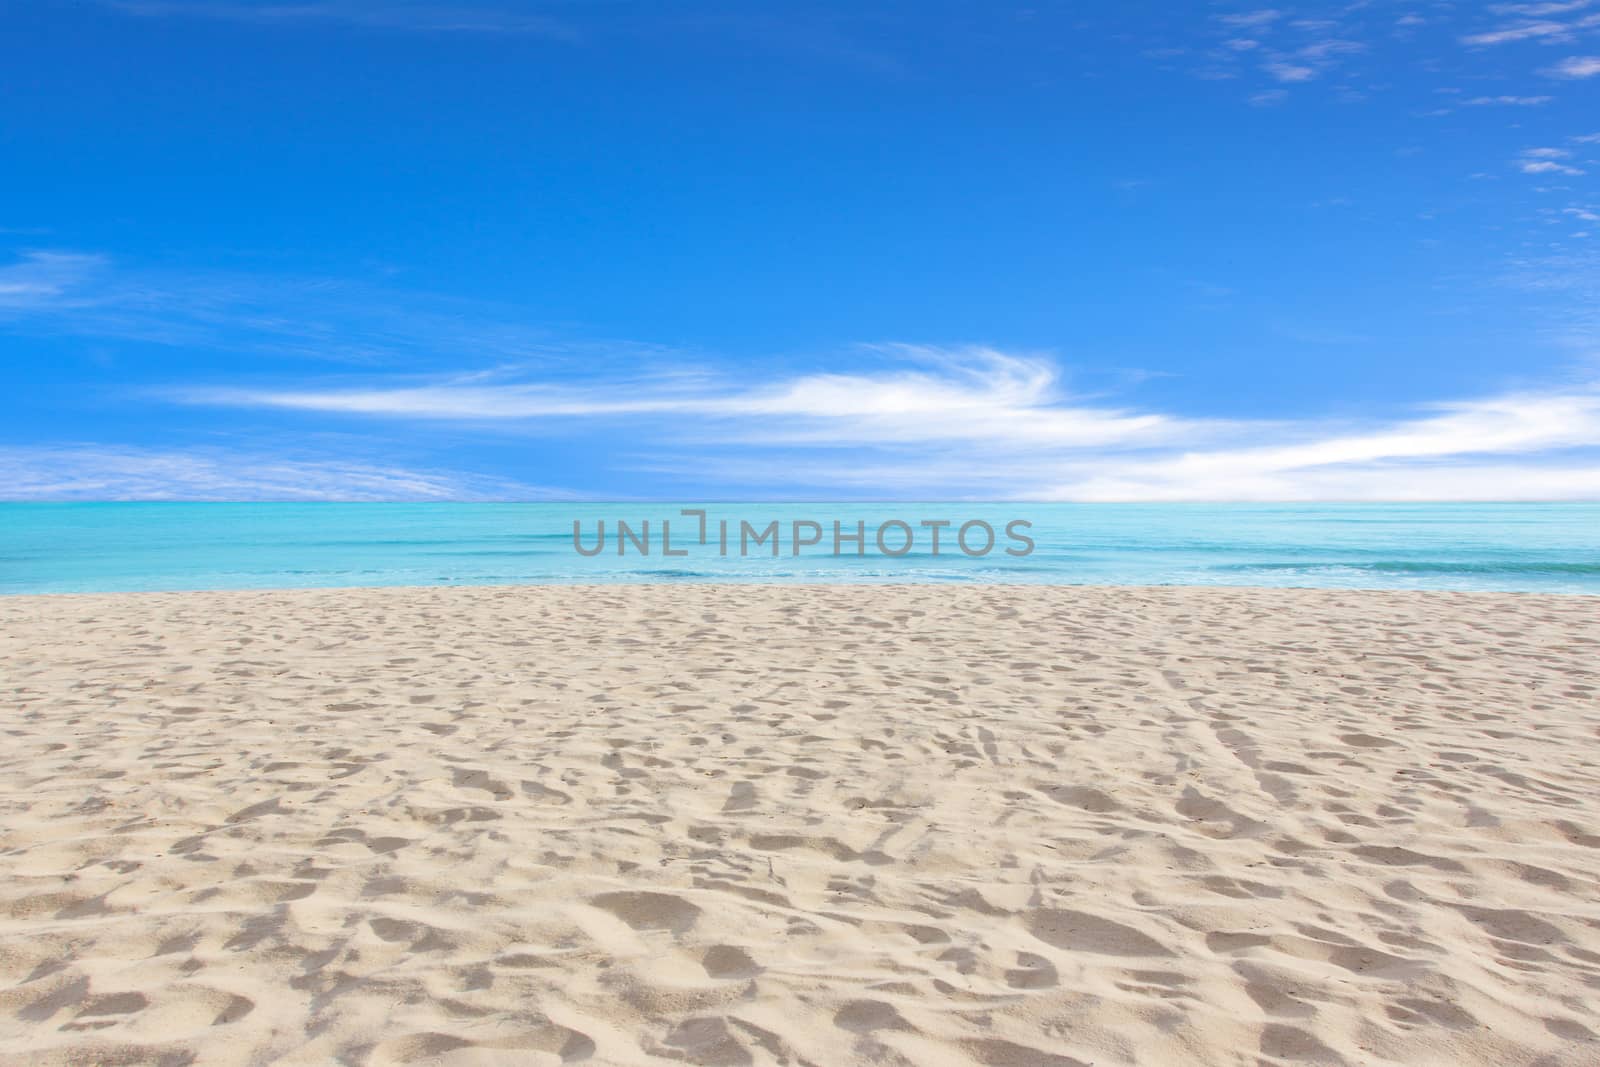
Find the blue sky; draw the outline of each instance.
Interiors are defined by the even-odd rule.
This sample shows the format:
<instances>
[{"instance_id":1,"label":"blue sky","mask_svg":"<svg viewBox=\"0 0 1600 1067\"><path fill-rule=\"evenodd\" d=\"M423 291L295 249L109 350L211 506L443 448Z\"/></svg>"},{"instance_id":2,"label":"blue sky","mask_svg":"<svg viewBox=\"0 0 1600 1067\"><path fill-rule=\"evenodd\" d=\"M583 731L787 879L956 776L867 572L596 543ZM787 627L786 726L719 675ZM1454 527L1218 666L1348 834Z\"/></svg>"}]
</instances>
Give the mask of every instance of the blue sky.
<instances>
[{"instance_id":1,"label":"blue sky","mask_svg":"<svg viewBox=\"0 0 1600 1067\"><path fill-rule=\"evenodd\" d=\"M465 498L1600 499L1600 0L1493 5L1381 1L1326 5L961 3L397 2L393 0L0 0L0 498Z\"/></svg>"}]
</instances>

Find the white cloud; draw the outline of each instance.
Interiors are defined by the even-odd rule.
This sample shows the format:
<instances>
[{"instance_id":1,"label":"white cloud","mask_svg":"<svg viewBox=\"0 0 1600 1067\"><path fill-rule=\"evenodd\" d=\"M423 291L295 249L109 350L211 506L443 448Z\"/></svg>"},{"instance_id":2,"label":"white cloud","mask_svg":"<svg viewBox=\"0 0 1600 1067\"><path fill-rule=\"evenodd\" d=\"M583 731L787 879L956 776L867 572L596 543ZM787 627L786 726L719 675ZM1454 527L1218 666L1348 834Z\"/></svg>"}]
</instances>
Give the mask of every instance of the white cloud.
<instances>
[{"instance_id":1,"label":"white cloud","mask_svg":"<svg viewBox=\"0 0 1600 1067\"><path fill-rule=\"evenodd\" d=\"M1052 487L1039 494L1038 499L1089 502L1221 501L1268 502L1361 501L1377 502L1528 501L1600 501L1600 459L1583 464L1556 466L1525 464L1372 464L1308 471L1218 471L1199 479L1175 466L1115 471Z\"/></svg>"},{"instance_id":2,"label":"white cloud","mask_svg":"<svg viewBox=\"0 0 1600 1067\"><path fill-rule=\"evenodd\" d=\"M1461 38L1469 46L1492 46L1531 40L1547 43L1566 41L1582 35L1600 25L1600 14L1590 14L1564 20L1553 16L1569 15L1591 5L1587 2L1522 5L1501 5L1490 8L1496 14L1521 16L1519 20Z\"/></svg>"},{"instance_id":3,"label":"white cloud","mask_svg":"<svg viewBox=\"0 0 1600 1067\"><path fill-rule=\"evenodd\" d=\"M1568 25L1564 23L1547 21L1525 23L1470 35L1462 39L1465 44L1477 46L1487 46L1541 38L1561 38L1570 35L1571 31Z\"/></svg>"},{"instance_id":4,"label":"white cloud","mask_svg":"<svg viewBox=\"0 0 1600 1067\"><path fill-rule=\"evenodd\" d=\"M1296 55L1311 60L1319 60L1341 55L1357 54L1366 51L1366 46L1356 41L1334 38L1326 38L1306 45L1297 50Z\"/></svg>"},{"instance_id":5,"label":"white cloud","mask_svg":"<svg viewBox=\"0 0 1600 1067\"><path fill-rule=\"evenodd\" d=\"M1347 433L1315 431L1307 427L1279 427L1267 435L1291 439L1249 447L1093 457L1074 456L1044 463L1037 457L1016 457L1009 464L992 457L939 456L925 463L856 462L799 468L803 485L844 484L867 490L908 492L958 485L971 495L1092 502L1389 500L1394 501L1509 500L1600 500L1600 393L1590 393L1511 396L1451 406L1443 413ZM721 473L762 481L761 469L734 466Z\"/></svg>"},{"instance_id":6,"label":"white cloud","mask_svg":"<svg viewBox=\"0 0 1600 1067\"><path fill-rule=\"evenodd\" d=\"M1363 27L1333 19L1282 19L1281 13L1271 9L1220 18L1222 29L1213 48L1205 53L1208 63L1195 73L1201 77L1230 78L1251 75L1251 68L1275 82L1291 85L1310 82L1336 74L1347 58L1367 52L1370 46L1359 37ZM1349 97L1357 91L1348 82L1341 82L1337 91ZM1252 103L1269 102L1261 100L1259 92L1250 98Z\"/></svg>"},{"instance_id":7,"label":"white cloud","mask_svg":"<svg viewBox=\"0 0 1600 1067\"><path fill-rule=\"evenodd\" d=\"M1531 17L1541 17L1566 13L1591 7L1597 0L1550 0L1550 2L1526 3L1493 4L1488 8L1493 12L1499 14L1513 14Z\"/></svg>"},{"instance_id":8,"label":"white cloud","mask_svg":"<svg viewBox=\"0 0 1600 1067\"><path fill-rule=\"evenodd\" d=\"M373 281L229 271L186 271L123 263L103 254L57 249L26 252L9 264L0 263L0 322L28 331L178 347L185 349L360 364L430 363L453 356L514 362L592 361L618 357L645 358L664 352L660 347L612 342L577 343L553 338L549 331L522 321L519 307L389 288L382 279Z\"/></svg>"},{"instance_id":9,"label":"white cloud","mask_svg":"<svg viewBox=\"0 0 1600 1067\"><path fill-rule=\"evenodd\" d=\"M168 394L179 402L419 419L480 421L603 419L651 417L693 420L770 441L835 444L966 440L1004 442L1014 446L1076 447L1159 442L1196 434L1220 424L1071 403L1061 396L1056 368L1047 360L981 348L942 349L923 346L875 346L875 353L920 364L922 369L874 373L818 373L760 385L730 385L696 376L592 382L586 384L493 382L473 378L379 388L275 390L189 387Z\"/></svg>"},{"instance_id":10,"label":"white cloud","mask_svg":"<svg viewBox=\"0 0 1600 1067\"><path fill-rule=\"evenodd\" d=\"M574 385L458 383L357 390L229 391L189 390L178 397L188 402L262 406L374 416L492 421L619 420L634 440L671 446L627 461L634 469L777 487L1085 500L1268 499L1564 499L1600 496L1600 388L1518 393L1439 405L1405 418L1351 425L1320 420L1207 422L1159 412L1091 405L1063 394L1055 368L1047 360L984 349L946 350L903 346L880 350L919 360L926 369L900 372L805 375L741 389L706 381L658 386L629 382Z\"/></svg>"},{"instance_id":11,"label":"white cloud","mask_svg":"<svg viewBox=\"0 0 1600 1067\"><path fill-rule=\"evenodd\" d=\"M1585 79L1600 74L1600 57L1590 56L1577 56L1564 59L1546 71L1550 76L1572 79Z\"/></svg>"},{"instance_id":12,"label":"white cloud","mask_svg":"<svg viewBox=\"0 0 1600 1067\"><path fill-rule=\"evenodd\" d=\"M1278 61L1270 63L1265 66L1266 71L1279 81L1287 83L1295 83L1307 81L1313 79L1317 76L1317 71L1313 67L1291 62Z\"/></svg>"},{"instance_id":13,"label":"white cloud","mask_svg":"<svg viewBox=\"0 0 1600 1067\"><path fill-rule=\"evenodd\" d=\"M1557 174L1569 176L1576 176L1584 174L1583 170L1561 161L1570 158L1572 153L1564 149L1548 147L1525 149L1515 165L1525 174Z\"/></svg>"},{"instance_id":14,"label":"white cloud","mask_svg":"<svg viewBox=\"0 0 1600 1067\"><path fill-rule=\"evenodd\" d=\"M414 470L386 465L228 449L155 449L86 444L66 446L0 447L0 500L248 500L319 501L543 499L567 498L569 493L457 472Z\"/></svg>"},{"instance_id":15,"label":"white cloud","mask_svg":"<svg viewBox=\"0 0 1600 1067\"><path fill-rule=\"evenodd\" d=\"M575 36L569 25L548 17L494 7L482 7L446 2L417 3L400 0L301 0L297 2L242 2L226 0L103 0L109 6L125 14L140 17L195 17L263 24L305 22L343 23L357 26L413 32L524 34L563 38Z\"/></svg>"},{"instance_id":16,"label":"white cloud","mask_svg":"<svg viewBox=\"0 0 1600 1067\"><path fill-rule=\"evenodd\" d=\"M1467 106L1539 106L1550 102L1554 98L1547 96L1524 96L1502 95L1493 97L1482 96L1465 101Z\"/></svg>"},{"instance_id":17,"label":"white cloud","mask_svg":"<svg viewBox=\"0 0 1600 1067\"><path fill-rule=\"evenodd\" d=\"M18 312L72 306L71 295L87 280L107 265L103 256L68 252L31 251L22 255L18 262L0 267L0 312Z\"/></svg>"},{"instance_id":18,"label":"white cloud","mask_svg":"<svg viewBox=\"0 0 1600 1067\"><path fill-rule=\"evenodd\" d=\"M1260 9L1250 12L1219 16L1221 22L1233 28L1253 28L1258 29L1269 26L1281 18L1283 13L1273 9Z\"/></svg>"}]
</instances>

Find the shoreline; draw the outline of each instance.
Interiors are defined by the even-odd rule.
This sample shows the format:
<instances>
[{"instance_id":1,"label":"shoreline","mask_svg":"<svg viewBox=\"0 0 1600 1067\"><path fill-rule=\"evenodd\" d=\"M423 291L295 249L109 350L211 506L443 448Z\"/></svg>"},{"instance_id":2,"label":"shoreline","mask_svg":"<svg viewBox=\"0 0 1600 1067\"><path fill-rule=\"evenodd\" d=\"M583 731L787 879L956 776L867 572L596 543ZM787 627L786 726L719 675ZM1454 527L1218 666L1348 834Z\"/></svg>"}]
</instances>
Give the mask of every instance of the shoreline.
<instances>
[{"instance_id":1,"label":"shoreline","mask_svg":"<svg viewBox=\"0 0 1600 1067\"><path fill-rule=\"evenodd\" d=\"M1581 1063L1600 1041L1600 909L1590 892L1600 875L1600 627L1583 595L1197 586L658 584L353 587L0 596L0 723L9 741L0 759L0 1051L31 1062L408 1062L1128 1064L1158 1062Z\"/></svg>"},{"instance_id":2,"label":"shoreline","mask_svg":"<svg viewBox=\"0 0 1600 1067\"><path fill-rule=\"evenodd\" d=\"M640 589L758 589L763 590L900 589L1017 591L1087 591L1099 594L1126 591L1145 593L1163 591L1274 594L1310 594L1443 597L1600 598L1600 591L1413 589L1381 587L1236 585L1213 583L1132 584L1030 583L975 581L855 581L803 582L732 579L713 581L537 582L239 587L57 592L0 593L0 604L16 600L74 598L366 593L427 593L443 591L532 591L546 589L605 591Z\"/></svg>"}]
</instances>

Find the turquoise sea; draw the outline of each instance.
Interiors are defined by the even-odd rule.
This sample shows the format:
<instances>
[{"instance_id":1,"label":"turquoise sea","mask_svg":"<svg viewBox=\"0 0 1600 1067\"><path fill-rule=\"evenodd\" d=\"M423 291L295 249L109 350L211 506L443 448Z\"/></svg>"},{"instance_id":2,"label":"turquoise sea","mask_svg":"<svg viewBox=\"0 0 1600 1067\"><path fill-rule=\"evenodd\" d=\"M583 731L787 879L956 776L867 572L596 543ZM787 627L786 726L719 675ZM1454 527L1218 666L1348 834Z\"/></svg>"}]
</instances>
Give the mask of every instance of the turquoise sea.
<instances>
[{"instance_id":1,"label":"turquoise sea","mask_svg":"<svg viewBox=\"0 0 1600 1067\"><path fill-rule=\"evenodd\" d=\"M857 504L664 504L0 503L0 593L467 584L720 581L796 582L992 582L1070 584L1180 584L1600 593L1600 504L1308 505ZM969 558L954 542L960 525L987 522L997 539L989 553ZM777 521L777 557L770 539L739 555L740 523L757 535ZM639 536L650 521L649 555L641 555L631 539L617 555L618 519ZM792 542L795 522L814 522L821 541L794 554ZM590 558L574 550L573 527L578 522L583 547L593 550L600 521L608 532L604 551ZM864 555L848 540L833 555L833 522L845 536L865 528ZM911 551L893 557L880 552L874 532L896 519L906 527L886 526L884 548L898 552L911 533ZM1027 556L1005 529L1015 519L1035 546ZM683 507L707 511L706 544L699 544L699 517L679 513ZM973 552L985 545L984 526L972 525L966 543ZM662 521L671 522L672 549L687 555L662 555ZM933 555L928 537L942 520L940 554ZM722 554L718 530L729 522L729 551ZM812 538L813 527L801 525L800 540Z\"/></svg>"}]
</instances>

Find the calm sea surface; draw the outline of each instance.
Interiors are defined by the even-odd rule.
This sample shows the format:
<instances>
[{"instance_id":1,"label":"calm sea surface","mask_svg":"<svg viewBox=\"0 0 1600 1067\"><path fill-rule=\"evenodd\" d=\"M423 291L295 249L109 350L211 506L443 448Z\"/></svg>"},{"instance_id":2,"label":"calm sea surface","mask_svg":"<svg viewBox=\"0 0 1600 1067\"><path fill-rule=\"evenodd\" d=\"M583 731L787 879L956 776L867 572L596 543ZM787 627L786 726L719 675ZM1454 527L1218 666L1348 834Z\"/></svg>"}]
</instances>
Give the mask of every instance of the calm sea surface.
<instances>
[{"instance_id":1,"label":"calm sea surface","mask_svg":"<svg viewBox=\"0 0 1600 1067\"><path fill-rule=\"evenodd\" d=\"M102 504L0 504L0 593L519 583L729 581L794 582L993 582L1065 584L1181 584L1600 593L1600 504L1424 505L724 504ZM994 550L978 558L965 557L955 543L956 528L974 519L989 523L997 535ZM881 555L874 533L889 519L907 523L916 539L907 555ZM779 555L774 559L770 540L739 557L740 522L761 530L778 521ZM650 521L649 556L640 555L631 541L617 554L617 520L636 531ZM1022 544L1005 536L1012 519L1028 520L1035 549L1026 557L1005 554ZM793 554L792 530L797 519L817 522L822 541ZM866 524L865 556L848 542L833 556L833 522L847 535ZM605 551L589 558L573 550L573 522L579 522L583 547L594 549L600 521L606 525ZM935 557L922 521L948 520ZM699 520L678 510L698 506L708 510L706 544L699 544ZM672 549L688 555L662 555L661 521L671 521ZM884 546L899 552L906 533L889 526ZM968 529L968 548L981 549L986 539L981 526ZM729 554L719 552L720 519L729 522Z\"/></svg>"}]
</instances>

